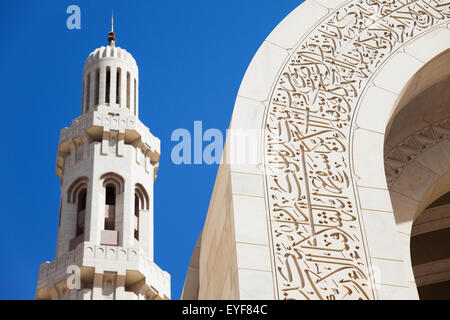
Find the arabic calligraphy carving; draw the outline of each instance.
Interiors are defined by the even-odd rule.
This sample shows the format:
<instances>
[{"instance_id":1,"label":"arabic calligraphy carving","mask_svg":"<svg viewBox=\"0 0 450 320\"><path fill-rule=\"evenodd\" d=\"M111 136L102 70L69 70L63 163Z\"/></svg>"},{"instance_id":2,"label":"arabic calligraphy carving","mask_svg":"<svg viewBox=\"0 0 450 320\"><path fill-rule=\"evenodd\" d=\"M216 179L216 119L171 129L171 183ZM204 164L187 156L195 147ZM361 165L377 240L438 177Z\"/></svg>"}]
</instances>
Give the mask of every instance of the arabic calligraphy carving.
<instances>
[{"instance_id":1,"label":"arabic calligraphy carving","mask_svg":"<svg viewBox=\"0 0 450 320\"><path fill-rule=\"evenodd\" d=\"M386 59L409 40L431 28L448 20L450 16L450 3L446 0L353 0L329 15L295 49L277 80L266 115L265 133L266 193L269 204L274 259L279 299L374 299L369 269L350 171L348 149L352 117L360 96L373 73Z\"/></svg>"}]
</instances>

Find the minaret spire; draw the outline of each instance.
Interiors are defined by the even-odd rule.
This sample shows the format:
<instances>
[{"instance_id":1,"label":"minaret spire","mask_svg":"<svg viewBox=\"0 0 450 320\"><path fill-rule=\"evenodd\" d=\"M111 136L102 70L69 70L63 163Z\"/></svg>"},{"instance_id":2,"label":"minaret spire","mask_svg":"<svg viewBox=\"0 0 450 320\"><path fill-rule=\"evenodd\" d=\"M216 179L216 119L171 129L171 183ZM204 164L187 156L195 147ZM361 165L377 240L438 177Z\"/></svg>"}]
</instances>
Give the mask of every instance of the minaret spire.
<instances>
[{"instance_id":1,"label":"minaret spire","mask_svg":"<svg viewBox=\"0 0 450 320\"><path fill-rule=\"evenodd\" d=\"M113 13L112 11L111 22L111 30L108 35L108 45L113 46L115 46L115 34L113 28Z\"/></svg>"}]
</instances>

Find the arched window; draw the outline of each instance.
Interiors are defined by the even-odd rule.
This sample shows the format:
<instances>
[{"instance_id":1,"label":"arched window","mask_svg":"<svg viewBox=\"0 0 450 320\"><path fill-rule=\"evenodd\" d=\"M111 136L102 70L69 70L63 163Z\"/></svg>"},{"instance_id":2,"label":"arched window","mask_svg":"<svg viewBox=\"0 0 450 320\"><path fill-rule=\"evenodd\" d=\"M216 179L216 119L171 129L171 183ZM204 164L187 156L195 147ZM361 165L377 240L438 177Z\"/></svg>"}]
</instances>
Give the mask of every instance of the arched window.
<instances>
[{"instance_id":1,"label":"arched window","mask_svg":"<svg viewBox=\"0 0 450 320\"><path fill-rule=\"evenodd\" d=\"M110 171L109 173L103 174L100 178L103 182L104 189L105 195L105 215L104 230L116 231L116 216L118 201L118 196L123 192L124 188L124 182L123 178L119 175Z\"/></svg>"},{"instance_id":2,"label":"arched window","mask_svg":"<svg viewBox=\"0 0 450 320\"><path fill-rule=\"evenodd\" d=\"M116 104L120 104L120 98L121 90L120 85L121 87L121 68L117 68L116 77Z\"/></svg>"},{"instance_id":3,"label":"arched window","mask_svg":"<svg viewBox=\"0 0 450 320\"><path fill-rule=\"evenodd\" d=\"M134 236L136 240L139 240L139 209L140 211L139 204L139 199L137 195L135 195L135 208L134 213L135 217L134 230Z\"/></svg>"},{"instance_id":4,"label":"arched window","mask_svg":"<svg viewBox=\"0 0 450 320\"><path fill-rule=\"evenodd\" d=\"M149 210L149 197L144 187L139 183L137 183L135 187L135 195L139 198L139 202L141 210Z\"/></svg>"},{"instance_id":5,"label":"arched window","mask_svg":"<svg viewBox=\"0 0 450 320\"><path fill-rule=\"evenodd\" d=\"M111 73L111 69L108 65L108 67L106 67L106 76L105 93L105 104L108 104L109 106L110 100L110 91Z\"/></svg>"},{"instance_id":6,"label":"arched window","mask_svg":"<svg viewBox=\"0 0 450 320\"><path fill-rule=\"evenodd\" d=\"M131 73L127 72L127 76L126 91L127 89L126 94L127 94L126 99L126 106L129 110L130 108L130 74Z\"/></svg>"},{"instance_id":7,"label":"arched window","mask_svg":"<svg viewBox=\"0 0 450 320\"><path fill-rule=\"evenodd\" d=\"M135 212L134 232L134 236L136 240L139 240L140 218L141 212L143 210L149 210L149 198L147 193L145 189L142 185L138 183L135 187L135 207L134 214Z\"/></svg>"},{"instance_id":8,"label":"arched window","mask_svg":"<svg viewBox=\"0 0 450 320\"><path fill-rule=\"evenodd\" d=\"M85 226L85 216L86 202L87 192L86 188L84 188L79 191L77 198L77 209L76 230L76 236L78 236L82 234L84 234Z\"/></svg>"},{"instance_id":9,"label":"arched window","mask_svg":"<svg viewBox=\"0 0 450 320\"><path fill-rule=\"evenodd\" d=\"M94 105L98 105L99 103L99 90L100 74L100 70L98 67L95 72L95 84L94 101Z\"/></svg>"},{"instance_id":10,"label":"arched window","mask_svg":"<svg viewBox=\"0 0 450 320\"><path fill-rule=\"evenodd\" d=\"M74 181L68 189L67 192L67 202L69 203L73 203L73 204L77 203L77 197L80 193L82 189L86 189L87 191L88 178L86 177L80 177Z\"/></svg>"},{"instance_id":11,"label":"arched window","mask_svg":"<svg viewBox=\"0 0 450 320\"><path fill-rule=\"evenodd\" d=\"M136 86L137 84L136 79L134 79L134 115L137 116L137 102L136 104L137 100L136 98L137 90Z\"/></svg>"},{"instance_id":12,"label":"arched window","mask_svg":"<svg viewBox=\"0 0 450 320\"><path fill-rule=\"evenodd\" d=\"M91 84L90 73L88 73L87 76L87 83L86 88L87 92L85 106L85 112L87 112L89 111L90 103L90 88Z\"/></svg>"},{"instance_id":13,"label":"arched window","mask_svg":"<svg viewBox=\"0 0 450 320\"><path fill-rule=\"evenodd\" d=\"M66 216L62 219L67 219L75 224L75 228L73 236L69 243L69 250L72 250L76 248L78 244L84 241L85 225L85 220L87 205L87 197L88 183L89 181L87 177L80 177L74 181L67 190L67 203L73 205L75 213L74 216Z\"/></svg>"},{"instance_id":14,"label":"arched window","mask_svg":"<svg viewBox=\"0 0 450 320\"><path fill-rule=\"evenodd\" d=\"M86 92L85 91L85 79L83 79L82 84L82 99L81 110L81 114L84 114L85 112L85 104L86 106L85 100L85 96Z\"/></svg>"},{"instance_id":15,"label":"arched window","mask_svg":"<svg viewBox=\"0 0 450 320\"><path fill-rule=\"evenodd\" d=\"M116 203L116 187L112 184L111 183L106 185L105 192L105 223L104 230L115 230L115 215L116 207L115 209Z\"/></svg>"},{"instance_id":16,"label":"arched window","mask_svg":"<svg viewBox=\"0 0 450 320\"><path fill-rule=\"evenodd\" d=\"M121 194L124 190L124 179L119 175L113 172L109 172L104 174L99 179L103 181L103 185L106 189L106 186L110 184L116 187L116 194Z\"/></svg>"}]
</instances>

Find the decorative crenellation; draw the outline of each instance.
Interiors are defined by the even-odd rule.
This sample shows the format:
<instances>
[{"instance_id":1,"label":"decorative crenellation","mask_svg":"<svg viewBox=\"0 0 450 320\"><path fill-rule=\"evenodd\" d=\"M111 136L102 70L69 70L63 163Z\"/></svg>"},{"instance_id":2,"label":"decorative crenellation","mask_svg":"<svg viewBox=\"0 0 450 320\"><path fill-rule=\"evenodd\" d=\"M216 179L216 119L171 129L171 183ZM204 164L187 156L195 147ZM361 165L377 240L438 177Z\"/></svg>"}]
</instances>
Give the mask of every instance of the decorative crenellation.
<instances>
[{"instance_id":1,"label":"decorative crenellation","mask_svg":"<svg viewBox=\"0 0 450 320\"><path fill-rule=\"evenodd\" d=\"M65 151L62 150L58 150L56 169L56 174L61 177L64 175L65 165L67 165L71 167L75 165L80 161L88 159L91 155L90 145L93 141L87 136L80 136L72 140L68 147Z\"/></svg>"},{"instance_id":2,"label":"decorative crenellation","mask_svg":"<svg viewBox=\"0 0 450 320\"><path fill-rule=\"evenodd\" d=\"M392 186L400 175L404 168L406 168L410 162L419 157L422 153L426 151L443 140L450 140L450 118L440 120L428 126L417 131L403 140L387 152L384 157L385 167L385 171L388 187Z\"/></svg>"},{"instance_id":3,"label":"decorative crenellation","mask_svg":"<svg viewBox=\"0 0 450 320\"><path fill-rule=\"evenodd\" d=\"M59 151L57 159L57 173L59 176L63 176L65 171L64 166L67 165L70 167L74 166L79 162L88 159L93 156L93 150L90 146L97 141L91 139L87 136L82 136L74 139L72 141L69 145L69 151L65 152ZM154 173L154 179L156 179L156 174L159 167L158 163L159 159L159 154L151 151L146 144L139 140L131 144L134 147L135 163L143 167L147 173ZM102 136L100 154L104 156L110 156L123 157L124 153L126 152L124 148L124 135L116 131L109 132L105 131Z\"/></svg>"},{"instance_id":4,"label":"decorative crenellation","mask_svg":"<svg viewBox=\"0 0 450 320\"><path fill-rule=\"evenodd\" d=\"M271 95L265 118L265 134L266 194L270 215L268 222L272 235L272 247L278 299L372 299L376 296L362 233L361 219L354 191L348 146L355 112L360 96L376 71L388 58L411 39L432 28L448 22L450 15L450 5L447 0L392 0L388 1L352 0L331 13L296 46L282 70ZM423 138L425 144L433 142Z\"/></svg>"},{"instance_id":5,"label":"decorative crenellation","mask_svg":"<svg viewBox=\"0 0 450 320\"><path fill-rule=\"evenodd\" d=\"M60 144L65 141L67 140L68 141L72 140L77 137L84 135L87 128L92 126L93 122L93 113L91 112L92 113L87 113L80 116L72 121L72 123L70 127L66 127L60 130L60 134L59 141Z\"/></svg>"}]
</instances>

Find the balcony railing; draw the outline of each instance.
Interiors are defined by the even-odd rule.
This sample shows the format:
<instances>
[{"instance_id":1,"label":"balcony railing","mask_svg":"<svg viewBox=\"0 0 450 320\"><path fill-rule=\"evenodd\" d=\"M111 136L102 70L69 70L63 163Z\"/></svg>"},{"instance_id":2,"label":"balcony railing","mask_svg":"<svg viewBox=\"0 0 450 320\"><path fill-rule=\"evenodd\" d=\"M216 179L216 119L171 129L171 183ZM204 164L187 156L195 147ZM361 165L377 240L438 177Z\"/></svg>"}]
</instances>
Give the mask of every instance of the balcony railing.
<instances>
[{"instance_id":1,"label":"balcony railing","mask_svg":"<svg viewBox=\"0 0 450 320\"><path fill-rule=\"evenodd\" d=\"M115 217L115 205L105 205L105 218L108 219L114 219Z\"/></svg>"}]
</instances>

